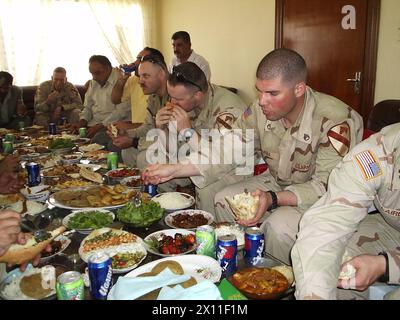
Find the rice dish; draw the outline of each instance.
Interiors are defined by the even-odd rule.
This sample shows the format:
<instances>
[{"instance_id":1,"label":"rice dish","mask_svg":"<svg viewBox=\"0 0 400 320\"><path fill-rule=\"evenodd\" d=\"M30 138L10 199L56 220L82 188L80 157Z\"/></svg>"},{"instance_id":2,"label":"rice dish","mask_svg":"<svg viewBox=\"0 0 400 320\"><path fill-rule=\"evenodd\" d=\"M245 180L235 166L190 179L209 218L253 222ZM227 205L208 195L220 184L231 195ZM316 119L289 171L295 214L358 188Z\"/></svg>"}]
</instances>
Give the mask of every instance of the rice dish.
<instances>
[{"instance_id":1,"label":"rice dish","mask_svg":"<svg viewBox=\"0 0 400 320\"><path fill-rule=\"evenodd\" d=\"M187 208L187 207L191 206L192 202L191 199L188 198L177 192L172 192L168 193L162 194L159 197L151 199L154 201L159 203L162 208L171 209Z\"/></svg>"},{"instance_id":2,"label":"rice dish","mask_svg":"<svg viewBox=\"0 0 400 320\"><path fill-rule=\"evenodd\" d=\"M32 275L37 273L41 273L41 268L32 268L30 269L25 271L24 273L14 277L10 283L5 285L4 286L1 292L1 296L5 299L10 300L35 300L35 299L26 295L21 291L20 284L22 278L26 276ZM52 295L56 293L55 288L54 289L53 287L51 292L47 297Z\"/></svg>"},{"instance_id":3,"label":"rice dish","mask_svg":"<svg viewBox=\"0 0 400 320\"><path fill-rule=\"evenodd\" d=\"M237 240L237 244L239 248L239 246L244 246L245 241L244 236L244 231L240 230L240 228L232 225L231 226L227 225L221 225L215 229L216 235L218 237L220 236L232 234L236 236Z\"/></svg>"}]
</instances>

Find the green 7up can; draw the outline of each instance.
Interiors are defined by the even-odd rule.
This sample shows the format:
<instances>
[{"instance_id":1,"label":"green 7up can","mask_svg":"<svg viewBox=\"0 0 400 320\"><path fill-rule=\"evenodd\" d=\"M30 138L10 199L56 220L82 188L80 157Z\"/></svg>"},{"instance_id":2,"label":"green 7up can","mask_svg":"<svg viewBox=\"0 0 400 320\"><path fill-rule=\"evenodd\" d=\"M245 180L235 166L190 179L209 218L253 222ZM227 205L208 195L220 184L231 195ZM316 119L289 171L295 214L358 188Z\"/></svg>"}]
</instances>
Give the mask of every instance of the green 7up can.
<instances>
[{"instance_id":1,"label":"green 7up can","mask_svg":"<svg viewBox=\"0 0 400 320\"><path fill-rule=\"evenodd\" d=\"M196 252L198 254L209 256L215 259L216 255L216 250L215 231L213 227L209 225L205 225L197 227L196 232L196 241L197 245Z\"/></svg>"}]
</instances>

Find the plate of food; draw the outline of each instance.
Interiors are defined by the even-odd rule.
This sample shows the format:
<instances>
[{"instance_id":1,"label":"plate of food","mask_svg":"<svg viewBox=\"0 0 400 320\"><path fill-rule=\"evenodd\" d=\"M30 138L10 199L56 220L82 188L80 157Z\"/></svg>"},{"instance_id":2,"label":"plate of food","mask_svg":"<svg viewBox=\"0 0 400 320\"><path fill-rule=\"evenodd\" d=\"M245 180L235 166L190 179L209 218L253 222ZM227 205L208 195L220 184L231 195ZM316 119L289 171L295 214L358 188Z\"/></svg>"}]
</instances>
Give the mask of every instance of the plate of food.
<instances>
[{"instance_id":1,"label":"plate of food","mask_svg":"<svg viewBox=\"0 0 400 320\"><path fill-rule=\"evenodd\" d=\"M159 204L151 200L144 198L145 193L141 193L142 198L140 206L136 206L132 202L128 202L124 207L120 208L117 212L117 216L118 220L125 224L129 226L136 227L148 227L162 218L164 211Z\"/></svg>"},{"instance_id":2,"label":"plate of food","mask_svg":"<svg viewBox=\"0 0 400 320\"><path fill-rule=\"evenodd\" d=\"M214 227L215 227L215 231L216 237L232 234L236 236L237 241L238 249L242 249L244 248L245 240L245 232L244 227L240 226L239 224L227 222L223 222L219 223L216 223Z\"/></svg>"},{"instance_id":3,"label":"plate of food","mask_svg":"<svg viewBox=\"0 0 400 320\"><path fill-rule=\"evenodd\" d=\"M135 175L137 176L132 176L123 178L120 183L130 188L137 189L141 189L143 185L143 182L140 175Z\"/></svg>"},{"instance_id":4,"label":"plate of food","mask_svg":"<svg viewBox=\"0 0 400 320\"><path fill-rule=\"evenodd\" d=\"M136 235L126 231L109 228L101 228L93 231L86 237L82 241L78 251L81 258L86 262L88 262L89 257L96 252L106 252L112 259L112 269L114 273L123 273L131 270L138 266L146 257L147 253L142 239Z\"/></svg>"},{"instance_id":5,"label":"plate of food","mask_svg":"<svg viewBox=\"0 0 400 320\"><path fill-rule=\"evenodd\" d=\"M28 215L36 215L43 212L44 211L48 208L48 204L35 201L28 200L24 200L16 202L8 206L8 208L15 211L19 213L23 216Z\"/></svg>"},{"instance_id":6,"label":"plate of food","mask_svg":"<svg viewBox=\"0 0 400 320\"><path fill-rule=\"evenodd\" d=\"M152 198L152 200L159 203L161 207L168 211L173 211L185 209L190 207L195 203L195 199L190 195L186 193L178 192L165 192L167 193L162 193L158 194Z\"/></svg>"},{"instance_id":7,"label":"plate of food","mask_svg":"<svg viewBox=\"0 0 400 320\"><path fill-rule=\"evenodd\" d=\"M69 229L73 229L79 232L84 234L88 234L95 229L105 227L113 223L115 216L111 211L102 209L96 210L84 210L74 211L70 214L64 217L62 223L65 227Z\"/></svg>"},{"instance_id":8,"label":"plate of food","mask_svg":"<svg viewBox=\"0 0 400 320\"><path fill-rule=\"evenodd\" d=\"M164 257L187 254L194 251L196 248L196 243L195 232L184 229L167 229L165 230L157 231L145 237L144 241L147 251L153 254Z\"/></svg>"},{"instance_id":9,"label":"plate of food","mask_svg":"<svg viewBox=\"0 0 400 320\"><path fill-rule=\"evenodd\" d=\"M72 164L79 163L83 156L83 153L79 152L74 152L76 153L63 155L61 157L61 162L65 164Z\"/></svg>"},{"instance_id":10,"label":"plate of food","mask_svg":"<svg viewBox=\"0 0 400 320\"><path fill-rule=\"evenodd\" d=\"M91 143L93 144L84 145L79 147L79 151L84 152L90 152L100 150L106 148L104 147L106 146L95 143Z\"/></svg>"},{"instance_id":11,"label":"plate of food","mask_svg":"<svg viewBox=\"0 0 400 320\"><path fill-rule=\"evenodd\" d=\"M289 293L291 284L290 281L294 281L287 278L284 273L283 268L258 266L249 266L251 267L246 267L234 273L228 280L241 292L247 297L253 299L260 299L265 300L274 299L278 299Z\"/></svg>"},{"instance_id":12,"label":"plate of food","mask_svg":"<svg viewBox=\"0 0 400 320\"><path fill-rule=\"evenodd\" d=\"M194 209L190 209L186 210L181 210L173 212L169 214L165 218L165 224L172 228L195 229L202 225L209 225L213 223L214 219L213 215L207 211Z\"/></svg>"},{"instance_id":13,"label":"plate of food","mask_svg":"<svg viewBox=\"0 0 400 320\"><path fill-rule=\"evenodd\" d=\"M50 288L43 288L42 283L42 271L44 267L40 268L34 268L30 263L24 272L22 272L17 268L7 274L0 285L0 298L7 300L48 300L56 298L55 282ZM66 268L62 266L55 266L56 279L61 274L66 271Z\"/></svg>"},{"instance_id":14,"label":"plate of food","mask_svg":"<svg viewBox=\"0 0 400 320\"><path fill-rule=\"evenodd\" d=\"M40 175L45 178L50 177L57 177L65 175L68 175L74 178L78 178L74 175L79 175L80 167L76 164L69 164L67 165L56 165L52 167L45 169L41 170Z\"/></svg>"},{"instance_id":15,"label":"plate of food","mask_svg":"<svg viewBox=\"0 0 400 320\"><path fill-rule=\"evenodd\" d=\"M71 239L66 236L62 235L58 235L50 244L51 248L50 252L45 251L47 250L42 251L40 261L42 263L49 261L52 258L63 252L70 244L71 243Z\"/></svg>"},{"instance_id":16,"label":"plate of food","mask_svg":"<svg viewBox=\"0 0 400 320\"><path fill-rule=\"evenodd\" d=\"M113 183L118 182L122 182L123 179L127 177L137 176L140 175L140 170L136 168L119 168L117 169L111 170L109 171L105 174L109 181L109 182Z\"/></svg>"},{"instance_id":17,"label":"plate of food","mask_svg":"<svg viewBox=\"0 0 400 320\"><path fill-rule=\"evenodd\" d=\"M100 185L98 186L93 186L77 188L71 188L59 191L51 195L48 200L50 204L61 208L81 210L94 208L99 209L110 209L119 208L123 206L135 195L135 191L127 188L127 187L120 185L110 186Z\"/></svg>"}]
</instances>

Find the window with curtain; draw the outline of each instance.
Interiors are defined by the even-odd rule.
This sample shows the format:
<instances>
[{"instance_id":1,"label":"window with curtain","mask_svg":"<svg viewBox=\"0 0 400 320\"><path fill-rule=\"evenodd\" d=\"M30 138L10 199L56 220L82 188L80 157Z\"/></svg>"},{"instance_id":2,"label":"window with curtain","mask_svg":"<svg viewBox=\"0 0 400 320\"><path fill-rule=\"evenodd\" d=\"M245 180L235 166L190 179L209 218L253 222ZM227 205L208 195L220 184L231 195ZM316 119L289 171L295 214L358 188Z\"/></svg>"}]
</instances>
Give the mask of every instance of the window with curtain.
<instances>
[{"instance_id":1,"label":"window with curtain","mask_svg":"<svg viewBox=\"0 0 400 320\"><path fill-rule=\"evenodd\" d=\"M137 53L144 47L144 30L141 0L13 0L0 0L0 69L10 72L14 77L14 85L37 85L41 82L50 79L54 69L59 66L66 68L68 80L75 84L83 84L92 77L88 70L88 61L90 56L94 54L106 55L114 66L124 63L132 62Z\"/></svg>"}]
</instances>

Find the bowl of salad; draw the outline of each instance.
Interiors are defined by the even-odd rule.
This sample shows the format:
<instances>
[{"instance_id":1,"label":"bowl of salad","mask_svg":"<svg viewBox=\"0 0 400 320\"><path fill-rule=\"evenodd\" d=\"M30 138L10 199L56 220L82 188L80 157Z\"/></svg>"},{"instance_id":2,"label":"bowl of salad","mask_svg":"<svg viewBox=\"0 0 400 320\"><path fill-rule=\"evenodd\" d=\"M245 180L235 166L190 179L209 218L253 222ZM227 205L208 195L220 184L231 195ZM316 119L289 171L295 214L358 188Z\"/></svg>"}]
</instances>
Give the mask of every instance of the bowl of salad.
<instances>
[{"instance_id":1,"label":"bowl of salad","mask_svg":"<svg viewBox=\"0 0 400 320\"><path fill-rule=\"evenodd\" d=\"M107 226L113 223L115 216L111 211L102 209L96 210L84 210L74 211L70 214L65 217L62 222L65 227L69 229L74 229L79 232L84 234L88 234L95 229L99 229Z\"/></svg>"},{"instance_id":2,"label":"bowl of salad","mask_svg":"<svg viewBox=\"0 0 400 320\"><path fill-rule=\"evenodd\" d=\"M148 227L154 223L160 220L163 216L164 211L159 204L151 200L142 200L140 206L136 207L134 203L128 202L124 207L120 208L117 212L117 216L118 220L125 224L129 226L136 227Z\"/></svg>"}]
</instances>

